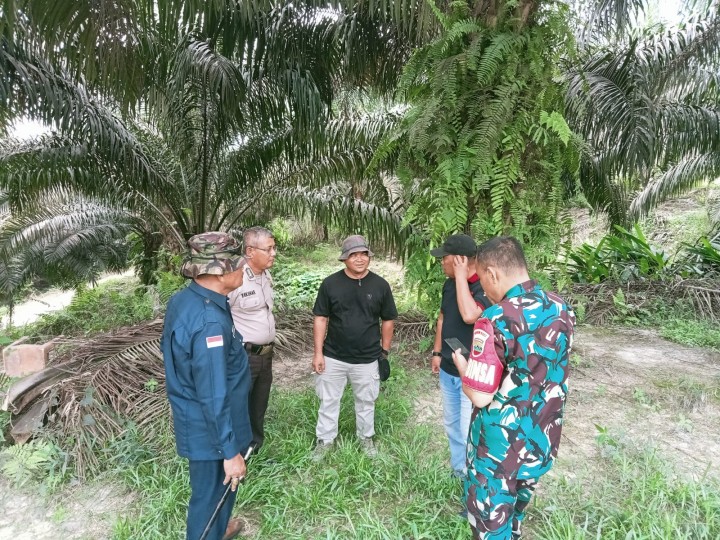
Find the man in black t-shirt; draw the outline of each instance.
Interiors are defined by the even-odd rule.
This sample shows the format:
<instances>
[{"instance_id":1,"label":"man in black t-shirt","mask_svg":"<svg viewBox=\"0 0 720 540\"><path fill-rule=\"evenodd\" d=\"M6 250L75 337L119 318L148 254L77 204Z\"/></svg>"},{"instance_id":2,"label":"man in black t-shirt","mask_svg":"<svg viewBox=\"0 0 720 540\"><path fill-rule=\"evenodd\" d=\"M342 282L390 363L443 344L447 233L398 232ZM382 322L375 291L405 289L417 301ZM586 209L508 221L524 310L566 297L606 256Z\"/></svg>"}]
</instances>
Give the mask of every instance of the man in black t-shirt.
<instances>
[{"instance_id":1,"label":"man in black t-shirt","mask_svg":"<svg viewBox=\"0 0 720 540\"><path fill-rule=\"evenodd\" d=\"M317 443L313 459L319 460L332 445L338 433L338 421L341 397L349 379L353 390L356 416L356 433L368 456L373 457L378 454L373 442L374 430L374 410L380 384L377 360L381 355L387 357L391 344L397 312L389 283L368 269L372 254L363 236L355 235L345 239L339 259L345 263L346 268L329 276L321 284L313 310L314 318L314 354L312 363L317 394L321 401L316 429Z\"/></svg>"},{"instance_id":2,"label":"man in black t-shirt","mask_svg":"<svg viewBox=\"0 0 720 540\"><path fill-rule=\"evenodd\" d=\"M464 298L458 298L455 277L455 268L460 260L470 267L465 274L469 292L467 300L473 304L481 307L480 312L490 304L475 272L475 256L477 248L475 241L467 235L458 234L449 236L442 246L429 252L436 257L442 257L442 268L448 278L443 285L441 309L437 324L431 363L432 373L439 374L443 405L445 431L449 439L450 455L450 462L453 474L459 478L464 478L466 474L466 447L472 409L472 404L463 391L460 375L452 359L452 350L444 340L451 337L457 338L466 348L471 349L473 326L478 317L465 319L459 306Z\"/></svg>"}]
</instances>

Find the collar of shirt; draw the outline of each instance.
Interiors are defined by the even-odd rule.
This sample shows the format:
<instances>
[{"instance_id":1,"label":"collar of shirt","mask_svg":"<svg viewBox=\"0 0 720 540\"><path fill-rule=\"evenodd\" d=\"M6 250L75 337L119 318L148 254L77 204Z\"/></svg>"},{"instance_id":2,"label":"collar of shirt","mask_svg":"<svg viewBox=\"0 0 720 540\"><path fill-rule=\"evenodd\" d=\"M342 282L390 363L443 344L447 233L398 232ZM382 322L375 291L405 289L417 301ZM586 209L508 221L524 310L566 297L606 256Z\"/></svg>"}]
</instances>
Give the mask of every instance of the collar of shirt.
<instances>
[{"instance_id":1,"label":"collar of shirt","mask_svg":"<svg viewBox=\"0 0 720 540\"><path fill-rule=\"evenodd\" d=\"M199 295L210 300L224 310L228 310L227 296L218 293L210 290L198 284L193 280L188 287L194 292Z\"/></svg>"},{"instance_id":2,"label":"collar of shirt","mask_svg":"<svg viewBox=\"0 0 720 540\"><path fill-rule=\"evenodd\" d=\"M257 274L253 272L249 265L245 267L245 277L253 281L257 280L261 280L263 276L269 279L270 275L268 270L264 270Z\"/></svg>"},{"instance_id":3,"label":"collar of shirt","mask_svg":"<svg viewBox=\"0 0 720 540\"><path fill-rule=\"evenodd\" d=\"M468 277L467 280L467 282L471 284L476 282L480 279L479 278L476 272L473 275Z\"/></svg>"},{"instance_id":4,"label":"collar of shirt","mask_svg":"<svg viewBox=\"0 0 720 540\"><path fill-rule=\"evenodd\" d=\"M510 299L519 296L540 288L540 286L537 281L538 280L529 280L518 284L509 289L505 295L505 299Z\"/></svg>"}]
</instances>

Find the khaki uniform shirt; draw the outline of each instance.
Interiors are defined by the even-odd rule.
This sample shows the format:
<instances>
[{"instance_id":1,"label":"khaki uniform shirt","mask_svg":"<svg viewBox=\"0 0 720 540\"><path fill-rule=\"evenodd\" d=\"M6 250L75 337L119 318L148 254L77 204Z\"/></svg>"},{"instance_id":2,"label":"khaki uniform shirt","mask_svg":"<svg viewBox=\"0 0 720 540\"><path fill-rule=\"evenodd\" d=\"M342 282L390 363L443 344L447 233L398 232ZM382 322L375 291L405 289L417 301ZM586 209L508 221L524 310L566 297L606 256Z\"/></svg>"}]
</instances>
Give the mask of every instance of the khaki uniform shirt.
<instances>
[{"instance_id":1,"label":"khaki uniform shirt","mask_svg":"<svg viewBox=\"0 0 720 540\"><path fill-rule=\"evenodd\" d=\"M272 286L272 279L270 273L266 270L259 274L254 274L250 267L246 265L243 285L229 294L228 298L235 327L242 335L245 343L249 343L257 345L264 345L274 341L276 332L275 325L275 320L272 312L274 293Z\"/></svg>"}]
</instances>

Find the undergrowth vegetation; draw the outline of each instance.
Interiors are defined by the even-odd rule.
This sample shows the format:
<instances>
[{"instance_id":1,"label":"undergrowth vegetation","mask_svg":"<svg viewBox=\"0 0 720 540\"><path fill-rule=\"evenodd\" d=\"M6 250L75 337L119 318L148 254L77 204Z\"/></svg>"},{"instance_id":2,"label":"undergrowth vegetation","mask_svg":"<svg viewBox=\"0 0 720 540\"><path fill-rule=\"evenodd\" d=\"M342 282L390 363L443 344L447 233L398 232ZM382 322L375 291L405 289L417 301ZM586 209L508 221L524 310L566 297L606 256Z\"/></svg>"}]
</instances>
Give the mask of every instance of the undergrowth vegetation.
<instances>
[{"instance_id":1,"label":"undergrowth vegetation","mask_svg":"<svg viewBox=\"0 0 720 540\"><path fill-rule=\"evenodd\" d=\"M40 339L50 339L57 336L78 336L89 335L131 325L152 318L158 314L158 306L153 294L148 294L147 288L141 286L133 277L124 279L116 279L101 283L92 288L86 287L79 287L70 304L64 309L48 314L43 315L35 322L22 327L13 328L10 332L16 335L27 335Z\"/></svg>"},{"instance_id":2,"label":"undergrowth vegetation","mask_svg":"<svg viewBox=\"0 0 720 540\"><path fill-rule=\"evenodd\" d=\"M703 347L720 351L720 328L714 320L699 313L691 298L683 296L682 290L660 286L654 289L634 289L628 285L624 287L618 285L617 289L610 289L597 295L592 302L579 297L574 298L582 316L581 320L587 318L586 311L588 307L592 310L591 316L595 322L652 329L656 330L662 337L683 345Z\"/></svg>"},{"instance_id":3,"label":"undergrowth vegetation","mask_svg":"<svg viewBox=\"0 0 720 540\"><path fill-rule=\"evenodd\" d=\"M636 224L631 232L617 225L613 231L605 236L595 245L585 244L569 252L567 270L572 280L577 283L598 283L608 280L623 282L640 279L672 279L676 277L699 277L720 276L720 233L700 236L693 244L685 243L675 257L671 258L663 249L650 243L646 238L640 226Z\"/></svg>"},{"instance_id":4,"label":"undergrowth vegetation","mask_svg":"<svg viewBox=\"0 0 720 540\"><path fill-rule=\"evenodd\" d=\"M248 537L302 539L466 538L467 521L459 517L461 487L449 474L446 443L434 381L421 361L433 338L396 340L394 346L395 368L377 403L376 424L380 458L371 462L361 451L355 439L353 402L349 391L343 398L338 445L320 465L310 460L318 403L311 384L291 388L274 386L267 421L268 439L263 451L250 462L247 482L239 491L235 512L249 520ZM534 538L574 540L588 538L717 538L720 534L720 488L715 477L691 480L677 476L670 461L647 449L641 450L606 429L597 440L595 455L585 463L563 460L568 448L561 449L561 458L529 511L527 527ZM579 318L587 321L601 312L603 323L655 328L665 337L684 344L720 350L720 328L677 288L660 278L670 261L648 243L638 228L606 242L592 253L605 260L615 259L599 283L574 284L571 288ZM92 472L119 483L138 496L133 507L122 511L113 532L115 540L179 538L183 533L189 490L186 461L176 455L170 420L162 417L153 426L152 438L128 421L121 436L95 446L102 469ZM58 335L87 336L162 316L166 301L188 281L172 272L161 272L153 286L141 286L134 278L79 290L70 307L14 332L40 339ZM278 307L307 315L323 277L341 268L337 246L321 244L312 248L285 247L273 268ZM62 487L74 476L72 457L65 452L71 443L46 433L28 445L3 448L0 454L0 472L16 485L37 485L47 493ZM718 378L673 385L666 380L651 381L663 398L643 388L633 389L630 399L659 413L681 406L680 422L690 423L688 411L698 404L719 403ZM407 287L397 264L377 257L370 268L390 280L399 305L415 306L415 292ZM0 412L0 432L6 431L11 415ZM533 275L551 287L557 276ZM573 367L590 370L576 354ZM159 383L154 379L145 384L153 392ZM0 393L7 388L9 379L0 380ZM623 244L612 256L606 249ZM594 399L603 399L600 389Z\"/></svg>"},{"instance_id":5,"label":"undergrowth vegetation","mask_svg":"<svg viewBox=\"0 0 720 540\"><path fill-rule=\"evenodd\" d=\"M40 485L43 491L52 491L68 480L69 456L63 450L50 440L35 439L21 445L10 446L0 451L0 472L18 486L22 486L35 479L41 479Z\"/></svg>"},{"instance_id":6,"label":"undergrowth vegetation","mask_svg":"<svg viewBox=\"0 0 720 540\"><path fill-rule=\"evenodd\" d=\"M555 278L559 281L566 276L574 283L568 285L568 293L581 321L588 321L601 324L617 324L657 329L663 337L685 345L705 347L720 350L720 331L717 324L720 314L720 230L701 236L692 244L684 243L672 258L661 248L650 243L638 224L630 231L617 226L594 246L585 244L569 252L565 268L556 268Z\"/></svg>"},{"instance_id":7,"label":"undergrowth vegetation","mask_svg":"<svg viewBox=\"0 0 720 540\"><path fill-rule=\"evenodd\" d=\"M250 461L247 480L237 493L236 512L248 519L260 538L378 538L462 538L467 532L465 521L456 515L460 509L460 483L452 478L446 463L446 448L441 425L417 423L413 409L412 396L421 395L429 377L398 368L383 388L376 410L376 425L380 458L371 462L361 450L355 439L353 400L347 391L342 403L337 445L321 464L311 461L317 405L313 389L273 389L267 420L268 438L260 454ZM114 456L110 461L124 465L117 470L127 485L141 493L135 517L121 520L114 531L116 540L177 538L183 529L189 489L185 462L175 456L172 438L169 433L139 454L131 444L133 456Z\"/></svg>"},{"instance_id":8,"label":"undergrowth vegetation","mask_svg":"<svg viewBox=\"0 0 720 540\"><path fill-rule=\"evenodd\" d=\"M603 429L596 438L601 457L595 467L575 468L571 476L556 475L548 481L532 515L535 524L533 528L537 538L550 539L582 540L600 538L604 540L622 540L632 538L645 538L657 540L700 539L710 540L720 537L720 486L715 478L709 477L690 480L678 473L666 456L644 446L639 441L633 442Z\"/></svg>"}]
</instances>

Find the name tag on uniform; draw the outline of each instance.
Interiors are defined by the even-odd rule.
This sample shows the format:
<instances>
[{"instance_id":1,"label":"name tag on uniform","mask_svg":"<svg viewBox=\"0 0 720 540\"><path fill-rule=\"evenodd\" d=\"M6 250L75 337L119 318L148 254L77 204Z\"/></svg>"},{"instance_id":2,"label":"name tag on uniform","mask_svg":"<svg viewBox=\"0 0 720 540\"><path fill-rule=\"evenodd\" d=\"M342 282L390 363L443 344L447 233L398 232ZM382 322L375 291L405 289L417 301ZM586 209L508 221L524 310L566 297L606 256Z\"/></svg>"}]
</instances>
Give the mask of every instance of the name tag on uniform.
<instances>
[{"instance_id":1,"label":"name tag on uniform","mask_svg":"<svg viewBox=\"0 0 720 540\"><path fill-rule=\"evenodd\" d=\"M207 348L221 347L224 345L223 340L223 335L220 335L216 336L206 337L206 340Z\"/></svg>"}]
</instances>

